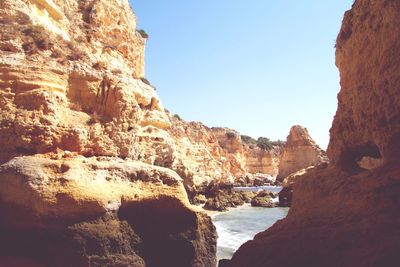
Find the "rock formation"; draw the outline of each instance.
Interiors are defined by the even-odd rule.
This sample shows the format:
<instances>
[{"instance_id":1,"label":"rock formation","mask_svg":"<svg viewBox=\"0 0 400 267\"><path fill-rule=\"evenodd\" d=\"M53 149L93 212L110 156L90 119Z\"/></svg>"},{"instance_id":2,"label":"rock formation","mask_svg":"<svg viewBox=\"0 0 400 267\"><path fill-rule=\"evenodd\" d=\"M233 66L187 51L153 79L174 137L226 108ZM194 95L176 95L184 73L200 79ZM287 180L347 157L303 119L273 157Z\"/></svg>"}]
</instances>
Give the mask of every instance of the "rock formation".
<instances>
[{"instance_id":1,"label":"rock formation","mask_svg":"<svg viewBox=\"0 0 400 267\"><path fill-rule=\"evenodd\" d=\"M163 137L160 135L157 140L146 140L141 147L148 147L147 155L171 155L166 158L171 159L154 163L157 165L171 168L177 172L184 180L185 185L189 193L194 195L197 191L202 191L210 182L215 181L222 183L233 183L238 177L242 177L248 175L254 179L254 175L259 173L265 176L273 177L277 175L282 148L278 145L272 146L268 148L260 148L256 144L250 145L243 142L240 134L232 129L224 128L210 128L199 122L187 122L170 115L170 119L172 126L167 130L168 134ZM154 150L154 144L158 141L160 147L167 147L162 150Z\"/></svg>"},{"instance_id":2,"label":"rock formation","mask_svg":"<svg viewBox=\"0 0 400 267\"><path fill-rule=\"evenodd\" d=\"M221 147L229 153L236 155L238 159L244 166L246 173L255 174L259 173L262 174L267 174L273 177L276 177L278 173L278 168L282 152L282 148L280 144L273 145L270 147L259 147L256 143L250 142L246 142L247 140L237 132L231 129L225 128L212 128L212 131L216 136Z\"/></svg>"},{"instance_id":3,"label":"rock formation","mask_svg":"<svg viewBox=\"0 0 400 267\"><path fill-rule=\"evenodd\" d=\"M285 178L282 184L283 188L282 189L279 193L279 206L282 207L290 207L292 203L293 192L293 188L297 178L304 176L307 172L315 168L315 166L311 166L309 167L301 170L291 174Z\"/></svg>"},{"instance_id":4,"label":"rock formation","mask_svg":"<svg viewBox=\"0 0 400 267\"><path fill-rule=\"evenodd\" d=\"M272 208L277 206L275 202L273 200L276 196L277 195L273 193L265 190L257 193L257 194L251 201L251 206L255 207L259 207Z\"/></svg>"},{"instance_id":5,"label":"rock formation","mask_svg":"<svg viewBox=\"0 0 400 267\"><path fill-rule=\"evenodd\" d=\"M168 150L168 129L172 125L154 89L144 78L144 48L147 36L144 32L136 30L136 19L127 0L93 0L89 1L57 0L3 0L0 4L0 151L0 237L0 266L215 266L216 233L209 217L194 210L190 205L181 179L174 171L153 165L168 166L172 153L153 153ZM151 142L154 149L149 151L143 144ZM164 143L160 141L162 136L167 136Z\"/></svg>"},{"instance_id":6,"label":"rock formation","mask_svg":"<svg viewBox=\"0 0 400 267\"><path fill-rule=\"evenodd\" d=\"M218 181L222 183L232 183L235 177L246 173L245 165L243 164L242 159L231 153L223 149L220 145L217 137L210 128L199 122L186 122L176 118L171 117L172 126L169 130L170 136L173 138L174 146L173 150L174 158L171 168L175 169L183 178L187 187L193 189L208 185L211 181Z\"/></svg>"},{"instance_id":7,"label":"rock formation","mask_svg":"<svg viewBox=\"0 0 400 267\"><path fill-rule=\"evenodd\" d=\"M312 169L303 176L297 177L294 187L292 207L287 217L242 246L235 254L230 262L223 262L224 266L387 266L399 266L400 233L399 229L400 221L400 141L400 94L398 89L400 57L399 49L400 43L400 2L393 0L357 0L350 11L346 12L336 45L336 63L340 70L341 82L338 109L332 126L328 154L331 164ZM362 168L357 164L363 157L381 158L381 164L369 170Z\"/></svg>"},{"instance_id":8,"label":"rock formation","mask_svg":"<svg viewBox=\"0 0 400 267\"><path fill-rule=\"evenodd\" d=\"M314 166L324 162L327 162L328 160L325 153L315 142L310 136L306 128L298 125L294 125L290 130L286 143L284 147L283 154L279 165L279 169L278 180L283 181L284 178L291 174L307 167Z\"/></svg>"},{"instance_id":9,"label":"rock formation","mask_svg":"<svg viewBox=\"0 0 400 267\"><path fill-rule=\"evenodd\" d=\"M215 232L210 219L205 214L197 213L190 208L184 188L178 175L170 170L128 160L106 158L89 158L78 156L55 159L37 155L18 157L1 166L0 211L3 215L0 221L1 242L0 265L5 266L185 266L213 266L215 262ZM22 260L27 263L18 265Z\"/></svg>"},{"instance_id":10,"label":"rock formation","mask_svg":"<svg viewBox=\"0 0 400 267\"><path fill-rule=\"evenodd\" d=\"M1 215L0 265L9 266L209 266L215 265L216 233L210 219L189 205L187 193L192 197L212 181L231 183L238 177L249 174L277 175L282 149L281 144L272 144L268 140L260 145L251 140L245 141L237 132L224 128L209 128L197 122L187 123L175 118L163 108L155 89L144 77L144 53L147 34L136 27L136 19L127 0L92 0L88 1L60 0L2 0L0 4L0 209ZM241 195L238 202L248 201L249 196ZM199 196L196 201L205 201Z\"/></svg>"}]
</instances>

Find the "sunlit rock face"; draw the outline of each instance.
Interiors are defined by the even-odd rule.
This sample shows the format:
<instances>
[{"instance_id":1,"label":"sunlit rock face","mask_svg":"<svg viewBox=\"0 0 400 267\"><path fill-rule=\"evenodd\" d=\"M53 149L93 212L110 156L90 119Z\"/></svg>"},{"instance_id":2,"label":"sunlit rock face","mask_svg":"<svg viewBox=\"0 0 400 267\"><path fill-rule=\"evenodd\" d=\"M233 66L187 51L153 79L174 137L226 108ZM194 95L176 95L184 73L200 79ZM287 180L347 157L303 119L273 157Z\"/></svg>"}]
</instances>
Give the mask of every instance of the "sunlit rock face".
<instances>
[{"instance_id":1,"label":"sunlit rock face","mask_svg":"<svg viewBox=\"0 0 400 267\"><path fill-rule=\"evenodd\" d=\"M284 147L284 151L280 162L279 169L278 179L283 180L289 175L300 170L308 167L317 165L329 161L325 153L315 142L310 136L307 129L298 125L294 125L291 129Z\"/></svg>"},{"instance_id":2,"label":"sunlit rock face","mask_svg":"<svg viewBox=\"0 0 400 267\"><path fill-rule=\"evenodd\" d=\"M151 132L167 136L171 123L153 87L144 78L144 50L147 34L136 29L136 19L127 0L94 0L90 1L56 0L3 0L0 4L0 211L0 266L164 266L215 266L216 233L209 217L193 210L188 201L181 177L173 170L155 166L161 158L154 153L149 155L140 140L146 137L156 138Z\"/></svg>"},{"instance_id":3,"label":"sunlit rock face","mask_svg":"<svg viewBox=\"0 0 400 267\"><path fill-rule=\"evenodd\" d=\"M1 8L2 28L0 78L1 123L0 132L3 137L0 141L1 146L0 161L5 162L19 154L45 153L57 149L67 150L89 156L93 155L126 157L138 159L138 151L134 143L136 132L144 127L154 127L164 129L171 125L153 88L142 82L144 63L144 50L145 38L136 31L136 19L129 6L128 1L2 1Z\"/></svg>"},{"instance_id":4,"label":"sunlit rock face","mask_svg":"<svg viewBox=\"0 0 400 267\"><path fill-rule=\"evenodd\" d=\"M173 169L181 176L187 189L197 187L212 181L231 182L240 176L260 173L276 177L282 152L280 148L262 149L244 144L237 132L232 140L227 134L233 130L222 128L211 129L199 123L188 123L178 120L165 111L155 90L144 78L144 52L147 35L136 29L136 18L130 9L128 1L56 1L36 0L16 1L6 0L1 2L0 79L0 147L0 163L4 163L17 156L52 153L66 151L87 157L102 156L124 158Z\"/></svg>"},{"instance_id":5,"label":"sunlit rock face","mask_svg":"<svg viewBox=\"0 0 400 267\"><path fill-rule=\"evenodd\" d=\"M225 128L212 128L212 132L215 134L222 149L231 154L236 156L236 157L248 174L266 174L276 178L278 173L278 169L282 152L282 146L272 146L268 148L261 148L255 144L247 143L243 140L243 137L237 132L231 129Z\"/></svg>"},{"instance_id":6,"label":"sunlit rock face","mask_svg":"<svg viewBox=\"0 0 400 267\"><path fill-rule=\"evenodd\" d=\"M306 171L304 175L297 176L294 186L292 207L287 217L266 231L258 234L253 241L247 242L235 254L231 262L224 262L222 266L395 266L400 265L400 233L398 227L400 223L400 159L399 143L400 129L400 93L398 88L400 56L398 48L400 44L400 2L392 0L378 0L374 1L358 0L353 5L352 9L345 14L342 27L337 40L336 60L341 76L341 87L338 108L331 130L331 137L328 153L331 163L327 166L322 165ZM367 160L374 157L375 161Z\"/></svg>"},{"instance_id":7,"label":"sunlit rock face","mask_svg":"<svg viewBox=\"0 0 400 267\"><path fill-rule=\"evenodd\" d=\"M163 136L159 135L157 140L150 141L150 138L142 145L147 147L148 152L144 154L153 155L165 155L165 157L156 164L174 169L184 180L185 185L190 192L194 191L213 181L221 183L233 183L238 177L260 173L273 177L277 175L279 162L281 155L281 147L275 146L268 149L262 149L254 145L250 146L243 142L239 133L234 130L227 128L210 128L199 122L186 122L173 116L169 116L172 125L167 131L169 136ZM158 143L158 146L154 146L153 143ZM153 150L157 148L157 153Z\"/></svg>"},{"instance_id":8,"label":"sunlit rock face","mask_svg":"<svg viewBox=\"0 0 400 267\"><path fill-rule=\"evenodd\" d=\"M328 149L328 154L334 164L351 171L358 171L357 162L364 157L381 158L385 161L400 158L400 121L399 108L400 95L397 87L400 76L398 71L400 64L400 56L397 48L400 42L398 22L399 22L398 12L400 3L396 1L357 1L353 10L345 15L343 25L337 40L336 63L340 70L341 82L341 90L338 96L339 104L337 113L331 129L331 139Z\"/></svg>"}]
</instances>

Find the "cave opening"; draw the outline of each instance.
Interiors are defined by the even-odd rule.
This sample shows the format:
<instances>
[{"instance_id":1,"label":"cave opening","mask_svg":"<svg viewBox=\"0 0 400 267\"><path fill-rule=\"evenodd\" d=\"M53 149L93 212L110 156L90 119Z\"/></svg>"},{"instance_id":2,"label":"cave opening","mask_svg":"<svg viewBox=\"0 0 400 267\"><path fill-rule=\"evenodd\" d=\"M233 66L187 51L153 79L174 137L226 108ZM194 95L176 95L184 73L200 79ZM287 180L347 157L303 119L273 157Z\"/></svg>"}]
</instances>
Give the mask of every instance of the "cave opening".
<instances>
[{"instance_id":1,"label":"cave opening","mask_svg":"<svg viewBox=\"0 0 400 267\"><path fill-rule=\"evenodd\" d=\"M357 163L358 167L364 170L371 170L375 169L381 165L383 160L382 161L382 156L379 149L377 145L371 142L368 142L368 143L364 145L359 147L355 152L354 157L356 163Z\"/></svg>"}]
</instances>

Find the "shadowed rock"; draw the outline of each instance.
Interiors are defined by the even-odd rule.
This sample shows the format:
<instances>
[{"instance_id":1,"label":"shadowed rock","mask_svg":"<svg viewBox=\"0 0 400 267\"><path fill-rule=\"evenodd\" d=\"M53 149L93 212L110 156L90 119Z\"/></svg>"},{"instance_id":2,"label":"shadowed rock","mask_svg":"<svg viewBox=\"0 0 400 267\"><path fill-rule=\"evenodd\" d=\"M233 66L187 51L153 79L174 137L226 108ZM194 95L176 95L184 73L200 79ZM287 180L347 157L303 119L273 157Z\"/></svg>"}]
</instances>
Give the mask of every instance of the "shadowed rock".
<instances>
[{"instance_id":1,"label":"shadowed rock","mask_svg":"<svg viewBox=\"0 0 400 267\"><path fill-rule=\"evenodd\" d=\"M225 261L220 265L237 267L276 266L286 267L293 266L398 266L400 262L400 230L400 193L400 93L398 88L400 60L400 2L393 0L378 0L374 1L358 0L353 5L352 9L345 14L342 27L337 40L336 63L339 68L341 77L341 90L338 96L339 106L332 126L328 154L331 162L328 167L311 169L302 176L297 177L293 189L292 207L285 219L278 222L267 231L257 234L253 241L246 242L234 255L230 262ZM357 163L364 157L380 159L380 163L372 168L363 168Z\"/></svg>"}]
</instances>

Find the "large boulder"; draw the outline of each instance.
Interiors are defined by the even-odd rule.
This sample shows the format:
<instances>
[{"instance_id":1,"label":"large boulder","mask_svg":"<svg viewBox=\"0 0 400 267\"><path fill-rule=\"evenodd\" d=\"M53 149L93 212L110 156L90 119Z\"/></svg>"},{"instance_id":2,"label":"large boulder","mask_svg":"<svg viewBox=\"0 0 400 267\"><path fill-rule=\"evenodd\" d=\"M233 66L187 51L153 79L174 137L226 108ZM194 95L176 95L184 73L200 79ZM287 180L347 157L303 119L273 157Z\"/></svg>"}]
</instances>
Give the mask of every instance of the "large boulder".
<instances>
[{"instance_id":1,"label":"large boulder","mask_svg":"<svg viewBox=\"0 0 400 267\"><path fill-rule=\"evenodd\" d=\"M273 201L273 197L274 199L276 195L271 192L264 190L259 192L258 192L256 196L251 200L251 206L256 207L260 207L271 208L276 207L276 203Z\"/></svg>"},{"instance_id":2,"label":"large boulder","mask_svg":"<svg viewBox=\"0 0 400 267\"><path fill-rule=\"evenodd\" d=\"M211 266L215 263L216 235L211 220L204 214L194 211L190 206L180 177L173 171L136 162L109 158L87 158L80 156L58 160L40 156L17 157L0 167L0 211L3 215L0 220L1 238L0 266L4 257L13 262L23 259L41 266L159 266L165 263L169 266Z\"/></svg>"},{"instance_id":3,"label":"large boulder","mask_svg":"<svg viewBox=\"0 0 400 267\"><path fill-rule=\"evenodd\" d=\"M208 198L204 206L204 208L208 210L225 211L229 208L234 208L238 206L240 206L246 203L247 197L246 195L241 194L241 192L235 191L224 191L220 190L215 196Z\"/></svg>"}]
</instances>

